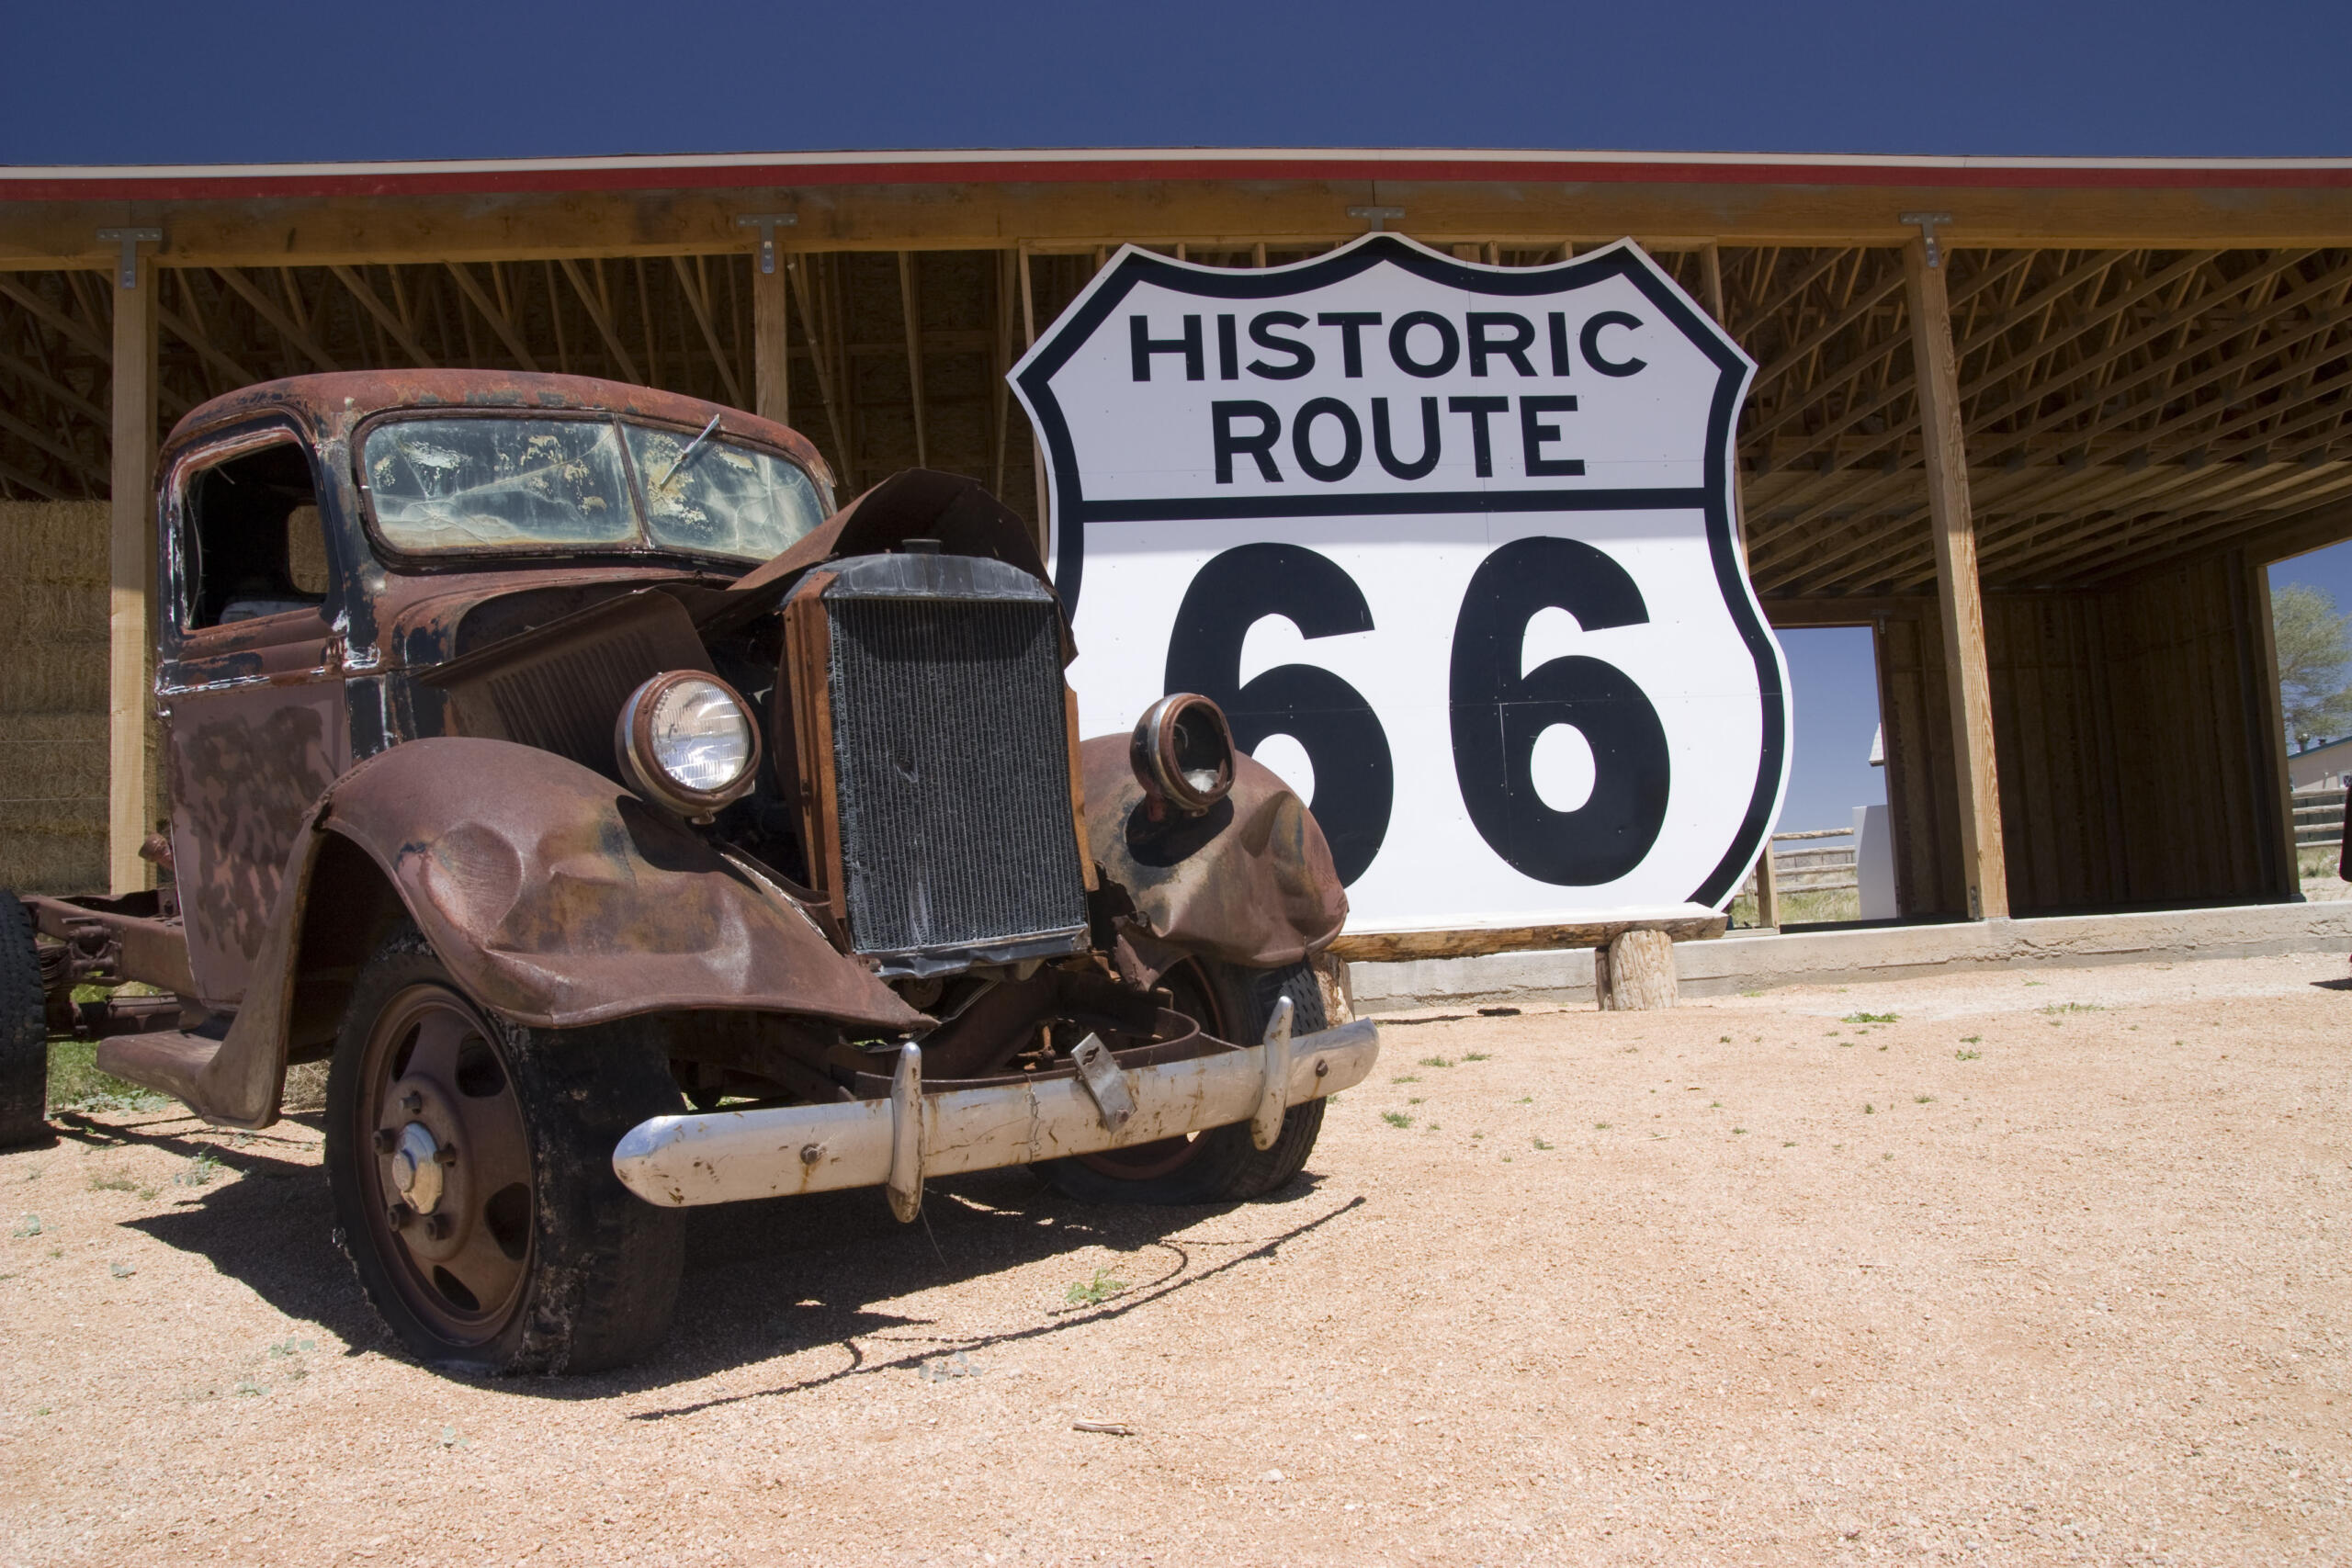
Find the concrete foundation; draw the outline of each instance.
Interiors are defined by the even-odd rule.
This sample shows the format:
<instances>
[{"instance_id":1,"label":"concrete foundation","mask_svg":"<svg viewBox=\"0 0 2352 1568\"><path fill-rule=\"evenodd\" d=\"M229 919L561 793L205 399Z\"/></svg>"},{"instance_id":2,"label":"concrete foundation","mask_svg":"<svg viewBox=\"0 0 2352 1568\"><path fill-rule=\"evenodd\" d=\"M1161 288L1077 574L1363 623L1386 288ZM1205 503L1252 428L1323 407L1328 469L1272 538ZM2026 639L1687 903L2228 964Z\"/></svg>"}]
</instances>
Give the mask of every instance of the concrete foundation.
<instances>
[{"instance_id":1,"label":"concrete foundation","mask_svg":"<svg viewBox=\"0 0 2352 1568\"><path fill-rule=\"evenodd\" d=\"M2247 906L2143 913L2028 919L1792 934L1747 934L1674 944L1680 992L1685 997L1728 994L1800 984L1840 984L2007 967L2071 966L2249 956L2312 951L2352 953L2352 901ZM1593 953L1582 948L1395 963L1356 963L1349 965L1355 1007L1365 1014L1453 1003L1533 1000L1595 1006Z\"/></svg>"}]
</instances>

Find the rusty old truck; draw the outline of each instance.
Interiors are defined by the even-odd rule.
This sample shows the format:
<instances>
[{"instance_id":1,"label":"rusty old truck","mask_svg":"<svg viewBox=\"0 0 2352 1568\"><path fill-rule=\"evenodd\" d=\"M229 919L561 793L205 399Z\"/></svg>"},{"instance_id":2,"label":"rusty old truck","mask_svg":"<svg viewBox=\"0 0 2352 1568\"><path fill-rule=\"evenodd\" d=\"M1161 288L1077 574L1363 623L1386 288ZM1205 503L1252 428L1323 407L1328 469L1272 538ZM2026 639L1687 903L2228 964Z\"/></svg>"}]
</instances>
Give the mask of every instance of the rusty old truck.
<instances>
[{"instance_id":1,"label":"rusty old truck","mask_svg":"<svg viewBox=\"0 0 2352 1568\"><path fill-rule=\"evenodd\" d=\"M295 377L220 397L182 420L161 454L155 679L169 824L147 843L163 886L121 897L0 897L0 1142L44 1137L45 1035L77 1023L100 1034L98 1065L227 1127L263 1128L280 1116L288 1064L327 1062L322 1150L340 1242L392 1334L426 1362L491 1371L590 1371L642 1357L665 1335L682 1270L684 1208L866 1186L910 1221L932 1177L1030 1163L1080 1201L1214 1203L1264 1195L1302 1170L1331 1093L1365 1077L1378 1048L1370 1024L1330 1017L1318 962L1347 911L1324 838L1298 795L1243 753L1213 702L1171 693L1124 733L1080 740L1065 669L1076 653L1067 618L1023 521L967 479L908 469L835 508L828 467L785 425L678 395L579 378L450 370Z\"/></svg>"}]
</instances>

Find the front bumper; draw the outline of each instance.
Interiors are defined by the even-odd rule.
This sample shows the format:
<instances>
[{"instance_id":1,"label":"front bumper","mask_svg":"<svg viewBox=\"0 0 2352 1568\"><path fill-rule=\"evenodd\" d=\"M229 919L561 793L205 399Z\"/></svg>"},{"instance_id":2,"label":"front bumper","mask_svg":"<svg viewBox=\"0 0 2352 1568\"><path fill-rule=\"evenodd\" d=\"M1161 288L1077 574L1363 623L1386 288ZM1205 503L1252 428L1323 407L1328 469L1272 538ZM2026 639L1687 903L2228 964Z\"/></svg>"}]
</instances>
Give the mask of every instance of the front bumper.
<instances>
[{"instance_id":1,"label":"front bumper","mask_svg":"<svg viewBox=\"0 0 2352 1568\"><path fill-rule=\"evenodd\" d=\"M926 1178L1046 1160L1145 1144L1248 1120L1259 1147L1270 1147L1287 1107L1353 1086L1368 1076L1379 1052L1376 1028L1366 1020L1290 1039L1285 1007L1281 1023L1259 1046L1227 1048L1180 1061L1122 1068L1112 1066L1031 1081L922 1091L920 1046L905 1044L887 1099L655 1117L629 1131L614 1151L613 1167L625 1185L650 1203L679 1207L884 1185L900 1219L913 1219Z\"/></svg>"}]
</instances>

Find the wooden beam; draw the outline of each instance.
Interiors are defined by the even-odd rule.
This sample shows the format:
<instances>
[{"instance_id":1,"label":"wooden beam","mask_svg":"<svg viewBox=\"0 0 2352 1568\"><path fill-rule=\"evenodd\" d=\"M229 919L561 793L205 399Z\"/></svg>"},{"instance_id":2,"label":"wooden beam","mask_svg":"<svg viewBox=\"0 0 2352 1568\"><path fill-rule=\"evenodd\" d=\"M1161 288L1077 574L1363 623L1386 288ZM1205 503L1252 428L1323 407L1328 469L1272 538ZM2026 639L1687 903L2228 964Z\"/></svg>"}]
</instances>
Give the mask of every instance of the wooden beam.
<instances>
[{"instance_id":1,"label":"wooden beam","mask_svg":"<svg viewBox=\"0 0 2352 1568\"><path fill-rule=\"evenodd\" d=\"M772 272L761 273L754 265L752 304L755 411L762 416L789 425L791 417L789 373L790 266L778 264Z\"/></svg>"},{"instance_id":2,"label":"wooden beam","mask_svg":"<svg viewBox=\"0 0 2352 1568\"><path fill-rule=\"evenodd\" d=\"M40 498L51 501L62 501L67 499L62 492L47 483L6 464L0 464L0 479L16 488L29 491Z\"/></svg>"},{"instance_id":3,"label":"wooden beam","mask_svg":"<svg viewBox=\"0 0 2352 1568\"><path fill-rule=\"evenodd\" d=\"M527 344L504 310L484 291L465 265L452 262L447 265L447 270L464 296L475 308L516 360L520 368L527 372L537 372L538 366Z\"/></svg>"},{"instance_id":4,"label":"wooden beam","mask_svg":"<svg viewBox=\"0 0 2352 1568\"><path fill-rule=\"evenodd\" d=\"M183 317L158 303L154 309L159 324L195 350L200 358L220 370L236 386L249 385L265 378L250 371L211 342L209 336L195 320Z\"/></svg>"},{"instance_id":5,"label":"wooden beam","mask_svg":"<svg viewBox=\"0 0 2352 1568\"><path fill-rule=\"evenodd\" d=\"M914 256L910 251L898 252L898 265L906 342L906 351L918 467L929 468L920 313Z\"/></svg>"},{"instance_id":6,"label":"wooden beam","mask_svg":"<svg viewBox=\"0 0 2352 1568\"><path fill-rule=\"evenodd\" d=\"M1905 251L1907 299L1924 430L1931 516L1939 567L1939 591L1954 733L1963 876L1970 919L2006 917L2008 904L1982 604L1946 278L1940 267L1930 267L1923 242L1913 241Z\"/></svg>"},{"instance_id":7,"label":"wooden beam","mask_svg":"<svg viewBox=\"0 0 2352 1568\"><path fill-rule=\"evenodd\" d=\"M152 710L149 670L156 514L151 489L156 453L157 275L152 258L140 254L131 275L133 288L114 288L111 404L112 443L109 542L108 883L117 895L142 889L152 884L153 865L138 855L153 825L147 738Z\"/></svg>"},{"instance_id":8,"label":"wooden beam","mask_svg":"<svg viewBox=\"0 0 2352 1568\"><path fill-rule=\"evenodd\" d=\"M994 272L996 316L996 340L991 359L991 400L993 447L992 493L1001 497L1004 488L1008 457L1010 394L1009 372L1012 363L1013 275L1017 257L1010 251L998 254Z\"/></svg>"},{"instance_id":9,"label":"wooden beam","mask_svg":"<svg viewBox=\"0 0 2352 1568\"><path fill-rule=\"evenodd\" d=\"M815 256L793 253L787 265L797 274L799 286L794 292L818 382L820 393L842 472L836 479L845 487L851 480L850 461L841 407L835 392L835 381L824 337L818 328L821 312L811 294L821 279L822 268Z\"/></svg>"},{"instance_id":10,"label":"wooden beam","mask_svg":"<svg viewBox=\"0 0 2352 1568\"><path fill-rule=\"evenodd\" d=\"M108 470L86 456L4 409L0 409L0 429L59 460L70 469L103 483L108 479Z\"/></svg>"},{"instance_id":11,"label":"wooden beam","mask_svg":"<svg viewBox=\"0 0 2352 1568\"><path fill-rule=\"evenodd\" d=\"M1954 213L1953 232L1990 247L2340 244L2352 228L2352 189L2322 187L1905 186L1895 170L1881 184L1679 180L1585 183L1419 180L1408 195L1415 234L1442 245L1467 239L1547 247L1566 235L1704 236L1728 243L1807 247L1902 243L1895 212L1927 207ZM723 187L616 192L269 197L173 201L173 263L249 266L741 253L743 190ZM888 183L796 186L800 242L820 249L997 249L1014 234L1046 244L1104 236L1189 241L1204 247L1319 248L1354 235L1345 208L1374 199L1369 178L1223 179L1047 180L1015 183ZM103 268L111 259L92 231L120 209L114 197L103 202L14 202L0 219L0 269ZM794 172L779 167L775 182L794 187Z\"/></svg>"},{"instance_id":12,"label":"wooden beam","mask_svg":"<svg viewBox=\"0 0 2352 1568\"><path fill-rule=\"evenodd\" d=\"M560 258L560 263L590 320L622 372L622 379L632 383L642 381L634 362L621 341L609 313L576 262L569 258Z\"/></svg>"},{"instance_id":13,"label":"wooden beam","mask_svg":"<svg viewBox=\"0 0 2352 1568\"><path fill-rule=\"evenodd\" d=\"M385 304L364 277L348 265L335 265L329 269L349 294L417 367L425 367L435 364L434 358L416 339L402 318L391 308Z\"/></svg>"},{"instance_id":14,"label":"wooden beam","mask_svg":"<svg viewBox=\"0 0 2352 1568\"><path fill-rule=\"evenodd\" d=\"M85 323L51 304L35 290L5 275L0 275L0 294L60 333L69 340L102 360L108 358L111 351L107 340Z\"/></svg>"},{"instance_id":15,"label":"wooden beam","mask_svg":"<svg viewBox=\"0 0 2352 1568\"><path fill-rule=\"evenodd\" d=\"M46 396L62 404L74 412L100 425L108 424L110 413L38 367L14 355L0 352L0 367L14 375Z\"/></svg>"},{"instance_id":16,"label":"wooden beam","mask_svg":"<svg viewBox=\"0 0 2352 1568\"><path fill-rule=\"evenodd\" d=\"M1053 562L1048 467L1043 444L1033 427L1033 473L1035 480L1036 511L1035 526L1040 555L1047 563ZM1024 352L1035 344L1036 331L1031 249L1025 243L1017 254L1017 268ZM1261 243L1253 252L1254 265L1261 269L1265 265L1265 249Z\"/></svg>"},{"instance_id":17,"label":"wooden beam","mask_svg":"<svg viewBox=\"0 0 2352 1568\"><path fill-rule=\"evenodd\" d=\"M728 401L735 407L744 407L742 390L715 326L707 290L707 275L703 272L704 258L694 257L691 271L687 257L671 257L684 298L710 353ZM787 417L774 415L778 423L788 423ZM755 398L758 369L755 364Z\"/></svg>"},{"instance_id":18,"label":"wooden beam","mask_svg":"<svg viewBox=\"0 0 2352 1568\"><path fill-rule=\"evenodd\" d=\"M311 361L318 370L332 373L342 368L308 331L241 271L233 266L212 269L219 277L235 292L290 345Z\"/></svg>"}]
</instances>

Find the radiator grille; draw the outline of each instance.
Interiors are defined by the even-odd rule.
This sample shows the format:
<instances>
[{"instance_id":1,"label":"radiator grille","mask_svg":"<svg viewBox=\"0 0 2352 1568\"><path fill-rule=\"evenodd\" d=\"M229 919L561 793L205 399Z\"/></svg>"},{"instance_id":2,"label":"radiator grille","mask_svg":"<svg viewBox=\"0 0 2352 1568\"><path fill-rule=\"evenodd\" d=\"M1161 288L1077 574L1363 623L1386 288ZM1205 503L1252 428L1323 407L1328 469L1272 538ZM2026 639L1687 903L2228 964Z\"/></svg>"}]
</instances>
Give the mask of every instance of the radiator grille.
<instances>
[{"instance_id":1,"label":"radiator grille","mask_svg":"<svg viewBox=\"0 0 2352 1568\"><path fill-rule=\"evenodd\" d=\"M827 596L837 796L849 931L858 952L878 954L960 952L973 956L1082 931L1087 916L1073 821L1057 607L1048 601Z\"/></svg>"},{"instance_id":2,"label":"radiator grille","mask_svg":"<svg viewBox=\"0 0 2352 1568\"><path fill-rule=\"evenodd\" d=\"M604 773L613 769L615 720L624 702L636 686L663 669L653 637L642 630L628 630L602 641L573 644L491 675L486 682L492 705L507 739L560 754Z\"/></svg>"}]
</instances>

